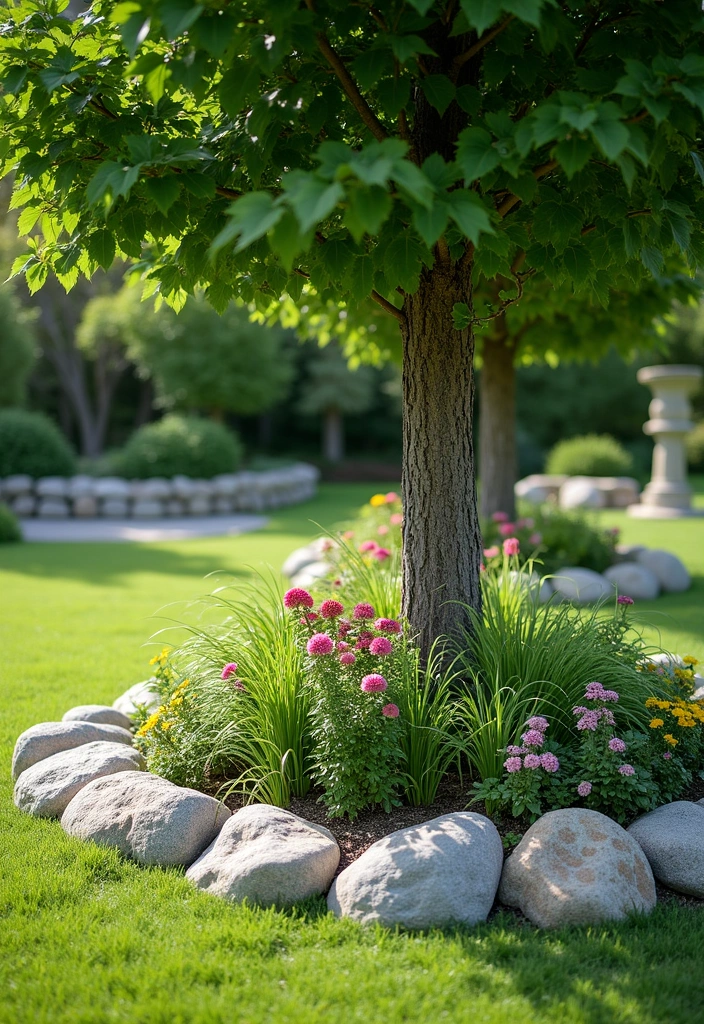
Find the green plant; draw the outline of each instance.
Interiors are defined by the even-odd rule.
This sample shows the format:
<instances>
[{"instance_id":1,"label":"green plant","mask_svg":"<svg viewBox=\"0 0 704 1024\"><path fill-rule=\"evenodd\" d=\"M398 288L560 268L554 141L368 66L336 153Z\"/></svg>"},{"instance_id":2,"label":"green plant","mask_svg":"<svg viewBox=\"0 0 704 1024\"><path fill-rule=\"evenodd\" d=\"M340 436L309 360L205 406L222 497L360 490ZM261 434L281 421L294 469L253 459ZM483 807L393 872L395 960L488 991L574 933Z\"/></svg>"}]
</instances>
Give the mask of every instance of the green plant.
<instances>
[{"instance_id":1,"label":"green plant","mask_svg":"<svg viewBox=\"0 0 704 1024\"><path fill-rule=\"evenodd\" d=\"M236 470L242 458L242 446L237 436L221 424L208 420L171 414L159 421L140 428L130 437L118 460L122 475L134 478L146 478L156 476L170 477L181 474L198 478L206 478Z\"/></svg>"},{"instance_id":2,"label":"green plant","mask_svg":"<svg viewBox=\"0 0 704 1024\"><path fill-rule=\"evenodd\" d=\"M552 448L546 460L545 473L552 474L599 476L627 476L632 470L632 457L614 438L608 435L590 434L561 441Z\"/></svg>"},{"instance_id":3,"label":"green plant","mask_svg":"<svg viewBox=\"0 0 704 1024\"><path fill-rule=\"evenodd\" d=\"M0 501L0 544L7 543L14 543L22 541L22 533L16 518L8 507Z\"/></svg>"},{"instance_id":4,"label":"green plant","mask_svg":"<svg viewBox=\"0 0 704 1024\"><path fill-rule=\"evenodd\" d=\"M75 470L75 455L69 443L50 419L42 414L19 409L0 410L0 478L15 474L27 474L34 478L52 475L69 477Z\"/></svg>"},{"instance_id":5,"label":"green plant","mask_svg":"<svg viewBox=\"0 0 704 1024\"><path fill-rule=\"evenodd\" d=\"M700 421L686 437L686 448L688 464L691 469L697 471L704 471L704 421Z\"/></svg>"}]
</instances>

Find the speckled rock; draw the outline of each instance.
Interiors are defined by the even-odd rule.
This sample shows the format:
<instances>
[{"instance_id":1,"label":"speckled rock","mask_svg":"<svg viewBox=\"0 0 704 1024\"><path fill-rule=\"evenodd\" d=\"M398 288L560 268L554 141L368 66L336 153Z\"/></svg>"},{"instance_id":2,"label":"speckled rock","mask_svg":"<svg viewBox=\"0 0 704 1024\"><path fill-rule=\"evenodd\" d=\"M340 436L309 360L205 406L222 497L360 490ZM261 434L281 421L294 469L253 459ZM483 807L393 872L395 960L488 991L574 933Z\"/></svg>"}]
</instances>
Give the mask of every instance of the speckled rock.
<instances>
[{"instance_id":1,"label":"speckled rock","mask_svg":"<svg viewBox=\"0 0 704 1024\"><path fill-rule=\"evenodd\" d=\"M81 721L118 726L127 730L131 729L132 725L131 721L125 714L113 707L99 704L88 704L74 707L68 710L62 717L62 721Z\"/></svg>"},{"instance_id":2,"label":"speckled rock","mask_svg":"<svg viewBox=\"0 0 704 1024\"><path fill-rule=\"evenodd\" d=\"M333 835L323 826L308 822L291 812L272 806L255 804L241 808L225 824L215 841L189 869L186 877L201 889L234 902L245 900L261 905L290 904L310 896L327 892L339 862L340 852Z\"/></svg>"},{"instance_id":3,"label":"speckled rock","mask_svg":"<svg viewBox=\"0 0 704 1024\"><path fill-rule=\"evenodd\" d=\"M656 879L674 890L704 899L704 800L694 802L679 800L659 807L636 820L628 829L629 834L639 843L649 862Z\"/></svg>"},{"instance_id":4,"label":"speckled rock","mask_svg":"<svg viewBox=\"0 0 704 1024\"><path fill-rule=\"evenodd\" d=\"M535 925L544 928L591 924L612 920L623 920L633 911L648 913L655 907L656 897L653 874L647 860L635 839L611 818L592 810L569 808L546 813L531 826L505 864L499 889L499 899L506 905L519 908Z\"/></svg>"},{"instance_id":5,"label":"speckled rock","mask_svg":"<svg viewBox=\"0 0 704 1024\"><path fill-rule=\"evenodd\" d=\"M156 690L156 681L152 678L133 685L116 699L112 707L128 717L133 716L137 710L137 705L143 705L151 712L160 706L162 700Z\"/></svg>"},{"instance_id":6,"label":"speckled rock","mask_svg":"<svg viewBox=\"0 0 704 1024\"><path fill-rule=\"evenodd\" d=\"M21 773L36 763L61 751L77 747L90 742L103 741L122 743L132 745L132 734L126 730L117 726L80 721L40 723L24 731L16 741L12 762L12 777L16 780Z\"/></svg>"}]
</instances>

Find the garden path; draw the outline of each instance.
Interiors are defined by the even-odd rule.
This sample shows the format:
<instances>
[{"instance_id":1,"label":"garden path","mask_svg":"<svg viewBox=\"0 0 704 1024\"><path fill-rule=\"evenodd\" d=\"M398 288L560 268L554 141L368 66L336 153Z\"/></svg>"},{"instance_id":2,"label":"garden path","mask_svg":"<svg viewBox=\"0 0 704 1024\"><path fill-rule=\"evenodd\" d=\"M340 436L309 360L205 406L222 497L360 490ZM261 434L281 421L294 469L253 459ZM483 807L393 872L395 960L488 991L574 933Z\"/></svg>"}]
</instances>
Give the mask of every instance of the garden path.
<instances>
[{"instance_id":1,"label":"garden path","mask_svg":"<svg viewBox=\"0 0 704 1024\"><path fill-rule=\"evenodd\" d=\"M268 520L266 516L243 514L234 515L177 517L158 520L130 518L85 520L81 519L21 519L21 526L25 542L151 542L183 540L205 537L233 536L259 529L265 526Z\"/></svg>"}]
</instances>

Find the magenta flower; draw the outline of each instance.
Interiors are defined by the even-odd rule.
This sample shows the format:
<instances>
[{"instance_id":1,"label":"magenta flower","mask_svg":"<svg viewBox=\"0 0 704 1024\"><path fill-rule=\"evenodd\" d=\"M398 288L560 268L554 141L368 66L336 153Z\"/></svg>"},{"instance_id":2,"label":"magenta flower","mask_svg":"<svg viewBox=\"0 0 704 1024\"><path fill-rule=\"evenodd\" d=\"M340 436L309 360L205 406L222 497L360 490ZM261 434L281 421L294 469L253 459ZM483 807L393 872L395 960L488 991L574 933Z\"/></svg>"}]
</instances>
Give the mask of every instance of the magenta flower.
<instances>
[{"instance_id":1,"label":"magenta flower","mask_svg":"<svg viewBox=\"0 0 704 1024\"><path fill-rule=\"evenodd\" d=\"M399 500L399 495L395 492L391 491L385 495L385 499L388 504L391 504Z\"/></svg>"},{"instance_id":2,"label":"magenta flower","mask_svg":"<svg viewBox=\"0 0 704 1024\"><path fill-rule=\"evenodd\" d=\"M383 536L389 533L389 525L383 524L378 527L377 531L378 535Z\"/></svg>"},{"instance_id":3,"label":"magenta flower","mask_svg":"<svg viewBox=\"0 0 704 1024\"><path fill-rule=\"evenodd\" d=\"M522 741L526 746L532 747L537 746L542 746L544 742L544 736L542 732L536 729L530 729L520 737Z\"/></svg>"},{"instance_id":4,"label":"magenta flower","mask_svg":"<svg viewBox=\"0 0 704 1024\"><path fill-rule=\"evenodd\" d=\"M499 534L503 537L511 537L515 532L517 528L516 524L510 522L506 522L499 526Z\"/></svg>"},{"instance_id":5,"label":"magenta flower","mask_svg":"<svg viewBox=\"0 0 704 1024\"><path fill-rule=\"evenodd\" d=\"M393 646L390 640L385 637L376 637L369 643L369 650L371 654L381 656L391 654L393 650Z\"/></svg>"},{"instance_id":6,"label":"magenta flower","mask_svg":"<svg viewBox=\"0 0 704 1024\"><path fill-rule=\"evenodd\" d=\"M382 547L378 547L373 553L373 557L380 561L383 561L391 557L391 551L387 549Z\"/></svg>"},{"instance_id":7,"label":"magenta flower","mask_svg":"<svg viewBox=\"0 0 704 1024\"><path fill-rule=\"evenodd\" d=\"M400 712L398 706L393 703L389 703L384 706L381 710L381 714L388 718L397 718Z\"/></svg>"},{"instance_id":8,"label":"magenta flower","mask_svg":"<svg viewBox=\"0 0 704 1024\"><path fill-rule=\"evenodd\" d=\"M319 618L318 614L314 612L308 612L302 616L299 620L301 625L309 625L315 620Z\"/></svg>"},{"instance_id":9,"label":"magenta flower","mask_svg":"<svg viewBox=\"0 0 704 1024\"><path fill-rule=\"evenodd\" d=\"M499 556L500 550L498 546L495 545L483 550L485 551L483 553L486 559L491 559Z\"/></svg>"},{"instance_id":10,"label":"magenta flower","mask_svg":"<svg viewBox=\"0 0 704 1024\"><path fill-rule=\"evenodd\" d=\"M604 688L600 682L595 681L587 684L585 691L585 699L590 700L603 700Z\"/></svg>"},{"instance_id":11,"label":"magenta flower","mask_svg":"<svg viewBox=\"0 0 704 1024\"><path fill-rule=\"evenodd\" d=\"M228 679L230 676L237 672L237 663L232 662L225 665L222 670L221 674L221 678L224 680Z\"/></svg>"},{"instance_id":12,"label":"magenta flower","mask_svg":"<svg viewBox=\"0 0 704 1024\"><path fill-rule=\"evenodd\" d=\"M634 600L630 597L626 595L619 595L617 599L617 604L622 605L634 605Z\"/></svg>"},{"instance_id":13,"label":"magenta flower","mask_svg":"<svg viewBox=\"0 0 704 1024\"><path fill-rule=\"evenodd\" d=\"M510 537L503 541L503 554L509 557L519 555L520 545L519 540L515 537Z\"/></svg>"},{"instance_id":14,"label":"magenta flower","mask_svg":"<svg viewBox=\"0 0 704 1024\"><path fill-rule=\"evenodd\" d=\"M514 773L520 771L522 767L522 762L520 757L516 756L510 756L504 763L504 767L508 773Z\"/></svg>"},{"instance_id":15,"label":"magenta flower","mask_svg":"<svg viewBox=\"0 0 704 1024\"><path fill-rule=\"evenodd\" d=\"M552 753L546 752L540 755L540 762L543 769L550 773L558 772L560 765L559 759Z\"/></svg>"},{"instance_id":16,"label":"magenta flower","mask_svg":"<svg viewBox=\"0 0 704 1024\"><path fill-rule=\"evenodd\" d=\"M524 767L530 769L535 769L541 767L541 759L539 755L529 753L525 755L524 760Z\"/></svg>"},{"instance_id":17,"label":"magenta flower","mask_svg":"<svg viewBox=\"0 0 704 1024\"><path fill-rule=\"evenodd\" d=\"M305 590L301 588L295 587L288 590L284 596L284 606L288 609L292 609L300 607L312 608L314 602L312 596Z\"/></svg>"},{"instance_id":18,"label":"magenta flower","mask_svg":"<svg viewBox=\"0 0 704 1024\"><path fill-rule=\"evenodd\" d=\"M374 624L376 630L383 633L400 634L402 630L401 624L396 619L382 618L378 618Z\"/></svg>"},{"instance_id":19,"label":"magenta flower","mask_svg":"<svg viewBox=\"0 0 704 1024\"><path fill-rule=\"evenodd\" d=\"M341 652L347 651L350 649L350 645L347 641L339 640L337 644L337 649Z\"/></svg>"},{"instance_id":20,"label":"magenta flower","mask_svg":"<svg viewBox=\"0 0 704 1024\"><path fill-rule=\"evenodd\" d=\"M359 550L363 553L374 552L377 547L377 541L369 540L362 542L359 546Z\"/></svg>"},{"instance_id":21,"label":"magenta flower","mask_svg":"<svg viewBox=\"0 0 704 1024\"><path fill-rule=\"evenodd\" d=\"M237 679L232 682L232 687L237 690L242 692L246 692L246 688L244 684L243 684L241 680Z\"/></svg>"},{"instance_id":22,"label":"magenta flower","mask_svg":"<svg viewBox=\"0 0 704 1024\"><path fill-rule=\"evenodd\" d=\"M592 791L592 783L588 781L581 781L577 787L577 792L580 797L585 797L589 796Z\"/></svg>"},{"instance_id":23,"label":"magenta flower","mask_svg":"<svg viewBox=\"0 0 704 1024\"><path fill-rule=\"evenodd\" d=\"M517 524L519 528L533 529L535 522L533 518L529 517L524 517L526 518L519 519Z\"/></svg>"},{"instance_id":24,"label":"magenta flower","mask_svg":"<svg viewBox=\"0 0 704 1024\"><path fill-rule=\"evenodd\" d=\"M672 758L672 753L669 751L667 751L663 753L663 758L668 760Z\"/></svg>"},{"instance_id":25,"label":"magenta flower","mask_svg":"<svg viewBox=\"0 0 704 1024\"><path fill-rule=\"evenodd\" d=\"M403 513L393 513L390 517L390 523L395 526L401 526L403 522Z\"/></svg>"},{"instance_id":26,"label":"magenta flower","mask_svg":"<svg viewBox=\"0 0 704 1024\"><path fill-rule=\"evenodd\" d=\"M355 645L355 649L361 650L369 648L371 642L374 638L372 633L368 631L361 631L358 640Z\"/></svg>"},{"instance_id":27,"label":"magenta flower","mask_svg":"<svg viewBox=\"0 0 704 1024\"><path fill-rule=\"evenodd\" d=\"M338 601L333 599L328 599L323 602L320 608L320 613L322 617L327 619L336 618L343 614L344 608L342 604Z\"/></svg>"},{"instance_id":28,"label":"magenta flower","mask_svg":"<svg viewBox=\"0 0 704 1024\"><path fill-rule=\"evenodd\" d=\"M597 728L599 720L598 712L589 710L577 721L576 726L577 730L582 731L586 730L591 731L595 731Z\"/></svg>"},{"instance_id":29,"label":"magenta flower","mask_svg":"<svg viewBox=\"0 0 704 1024\"><path fill-rule=\"evenodd\" d=\"M345 651L340 655L339 660L340 664L347 666L351 666L356 662L356 658L354 654L350 651Z\"/></svg>"},{"instance_id":30,"label":"magenta flower","mask_svg":"<svg viewBox=\"0 0 704 1024\"><path fill-rule=\"evenodd\" d=\"M498 512L493 513L491 519L496 523L505 523L509 521L509 517L507 513L500 511L496 511Z\"/></svg>"},{"instance_id":31,"label":"magenta flower","mask_svg":"<svg viewBox=\"0 0 704 1024\"><path fill-rule=\"evenodd\" d=\"M334 644L332 639L327 633L316 633L308 640L307 647L308 654L315 656L321 656L331 654L334 648Z\"/></svg>"},{"instance_id":32,"label":"magenta flower","mask_svg":"<svg viewBox=\"0 0 704 1024\"><path fill-rule=\"evenodd\" d=\"M388 685L384 677L375 673L364 676L360 684L360 688L365 692L369 693L376 692L382 692L386 690Z\"/></svg>"},{"instance_id":33,"label":"magenta flower","mask_svg":"<svg viewBox=\"0 0 704 1024\"><path fill-rule=\"evenodd\" d=\"M523 747L515 745L508 745L506 749L506 753L513 756L518 755L522 755L528 752Z\"/></svg>"},{"instance_id":34,"label":"magenta flower","mask_svg":"<svg viewBox=\"0 0 704 1024\"><path fill-rule=\"evenodd\" d=\"M344 637L349 633L352 628L352 624L348 620L344 619L340 619L338 623L338 637Z\"/></svg>"},{"instance_id":35,"label":"magenta flower","mask_svg":"<svg viewBox=\"0 0 704 1024\"><path fill-rule=\"evenodd\" d=\"M619 774L626 776L632 776L635 774L635 770L633 766L629 764L622 764L618 769Z\"/></svg>"},{"instance_id":36,"label":"magenta flower","mask_svg":"<svg viewBox=\"0 0 704 1024\"><path fill-rule=\"evenodd\" d=\"M542 534L539 532L533 532L529 537L529 543L536 546L542 543Z\"/></svg>"},{"instance_id":37,"label":"magenta flower","mask_svg":"<svg viewBox=\"0 0 704 1024\"><path fill-rule=\"evenodd\" d=\"M373 606L365 601L356 605L353 612L354 618L358 620L375 619L375 612Z\"/></svg>"},{"instance_id":38,"label":"magenta flower","mask_svg":"<svg viewBox=\"0 0 704 1024\"><path fill-rule=\"evenodd\" d=\"M526 722L530 730L536 730L543 733L548 729L549 725L548 720L542 716L533 716Z\"/></svg>"},{"instance_id":39,"label":"magenta flower","mask_svg":"<svg viewBox=\"0 0 704 1024\"><path fill-rule=\"evenodd\" d=\"M623 753L626 749L626 744L621 738L613 737L608 744L609 749L613 752L618 753Z\"/></svg>"}]
</instances>

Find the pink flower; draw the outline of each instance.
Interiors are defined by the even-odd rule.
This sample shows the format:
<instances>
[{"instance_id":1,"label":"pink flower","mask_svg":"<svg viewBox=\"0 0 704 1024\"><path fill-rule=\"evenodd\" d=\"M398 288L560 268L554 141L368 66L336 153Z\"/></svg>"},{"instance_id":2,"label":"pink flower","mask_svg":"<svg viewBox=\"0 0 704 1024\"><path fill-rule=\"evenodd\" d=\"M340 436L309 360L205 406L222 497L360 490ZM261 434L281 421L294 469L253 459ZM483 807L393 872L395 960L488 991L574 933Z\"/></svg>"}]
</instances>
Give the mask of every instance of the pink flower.
<instances>
[{"instance_id":1,"label":"pink flower","mask_svg":"<svg viewBox=\"0 0 704 1024\"><path fill-rule=\"evenodd\" d=\"M346 530L342 535L344 540L350 540L354 538L355 534L356 533L352 530Z\"/></svg>"},{"instance_id":2,"label":"pink flower","mask_svg":"<svg viewBox=\"0 0 704 1024\"><path fill-rule=\"evenodd\" d=\"M522 762L520 757L516 756L511 756L505 761L503 765L507 772L512 773L520 771L522 767Z\"/></svg>"},{"instance_id":3,"label":"pink flower","mask_svg":"<svg viewBox=\"0 0 704 1024\"><path fill-rule=\"evenodd\" d=\"M509 517L506 512L498 511L493 513L491 519L496 523L505 523L509 521Z\"/></svg>"},{"instance_id":4,"label":"pink flower","mask_svg":"<svg viewBox=\"0 0 704 1024\"><path fill-rule=\"evenodd\" d=\"M237 679L231 683L232 687L237 690L242 692L246 692L246 688L244 684L243 684L241 680Z\"/></svg>"},{"instance_id":5,"label":"pink flower","mask_svg":"<svg viewBox=\"0 0 704 1024\"><path fill-rule=\"evenodd\" d=\"M619 702L619 696L618 692L611 690L604 690L601 699L608 702Z\"/></svg>"},{"instance_id":6,"label":"pink flower","mask_svg":"<svg viewBox=\"0 0 704 1024\"><path fill-rule=\"evenodd\" d=\"M527 722L529 729L538 731L542 733L548 729L549 725L547 719L542 716L532 716Z\"/></svg>"},{"instance_id":7,"label":"pink flower","mask_svg":"<svg viewBox=\"0 0 704 1024\"><path fill-rule=\"evenodd\" d=\"M382 547L378 547L373 553L373 557L380 561L383 561L391 557L391 551L387 549Z\"/></svg>"},{"instance_id":8,"label":"pink flower","mask_svg":"<svg viewBox=\"0 0 704 1024\"><path fill-rule=\"evenodd\" d=\"M513 756L517 755L521 755L527 753L527 751L523 747L515 745L508 745L506 749L506 753Z\"/></svg>"},{"instance_id":9,"label":"pink flower","mask_svg":"<svg viewBox=\"0 0 704 1024\"><path fill-rule=\"evenodd\" d=\"M395 703L390 703L386 705L381 709L381 714L388 718L397 718L400 712L398 707Z\"/></svg>"},{"instance_id":10,"label":"pink flower","mask_svg":"<svg viewBox=\"0 0 704 1024\"><path fill-rule=\"evenodd\" d=\"M337 644L337 649L341 652L347 651L350 649L350 645L347 641L339 640Z\"/></svg>"},{"instance_id":11,"label":"pink flower","mask_svg":"<svg viewBox=\"0 0 704 1024\"><path fill-rule=\"evenodd\" d=\"M395 526L401 526L403 522L403 513L393 513L390 517L390 523Z\"/></svg>"},{"instance_id":12,"label":"pink flower","mask_svg":"<svg viewBox=\"0 0 704 1024\"><path fill-rule=\"evenodd\" d=\"M294 587L286 592L284 596L284 605L287 609L291 609L299 607L311 608L314 603L312 596L305 590L301 588Z\"/></svg>"},{"instance_id":13,"label":"pink flower","mask_svg":"<svg viewBox=\"0 0 704 1024\"><path fill-rule=\"evenodd\" d=\"M359 546L359 551L363 553L372 552L376 550L377 546L376 541L370 540L362 542Z\"/></svg>"},{"instance_id":14,"label":"pink flower","mask_svg":"<svg viewBox=\"0 0 704 1024\"><path fill-rule=\"evenodd\" d=\"M575 706L573 709L573 715L582 715L587 713L588 709L583 706Z\"/></svg>"},{"instance_id":15,"label":"pink flower","mask_svg":"<svg viewBox=\"0 0 704 1024\"><path fill-rule=\"evenodd\" d=\"M621 738L613 737L608 744L609 749L613 752L618 753L623 753L626 749L626 744Z\"/></svg>"},{"instance_id":16,"label":"pink flower","mask_svg":"<svg viewBox=\"0 0 704 1024\"><path fill-rule=\"evenodd\" d=\"M376 637L369 643L369 650L371 654L381 656L390 654L393 650L393 646L390 640L385 637Z\"/></svg>"},{"instance_id":17,"label":"pink flower","mask_svg":"<svg viewBox=\"0 0 704 1024\"><path fill-rule=\"evenodd\" d=\"M515 537L510 537L503 541L503 554L509 557L519 555L520 545L519 540Z\"/></svg>"},{"instance_id":18,"label":"pink flower","mask_svg":"<svg viewBox=\"0 0 704 1024\"><path fill-rule=\"evenodd\" d=\"M632 776L635 774L635 770L633 766L629 764L622 764L618 769L619 774L626 776Z\"/></svg>"},{"instance_id":19,"label":"pink flower","mask_svg":"<svg viewBox=\"0 0 704 1024\"><path fill-rule=\"evenodd\" d=\"M535 524L533 518L527 517L525 518L519 519L517 524L519 528L532 529Z\"/></svg>"},{"instance_id":20,"label":"pink flower","mask_svg":"<svg viewBox=\"0 0 704 1024\"><path fill-rule=\"evenodd\" d=\"M531 753L525 755L524 760L524 767L530 769L535 769L541 767L541 757L535 754L529 754Z\"/></svg>"},{"instance_id":21,"label":"pink flower","mask_svg":"<svg viewBox=\"0 0 704 1024\"><path fill-rule=\"evenodd\" d=\"M580 797L585 797L589 796L592 791L592 783L587 781L581 781L577 787L577 792Z\"/></svg>"},{"instance_id":22,"label":"pink flower","mask_svg":"<svg viewBox=\"0 0 704 1024\"><path fill-rule=\"evenodd\" d=\"M400 634L402 630L401 624L396 619L382 618L377 619L374 624L375 629L380 632L395 634Z\"/></svg>"},{"instance_id":23,"label":"pink flower","mask_svg":"<svg viewBox=\"0 0 704 1024\"><path fill-rule=\"evenodd\" d=\"M375 612L373 606L368 603L363 602L356 605L353 612L354 618L358 620L375 619Z\"/></svg>"},{"instance_id":24,"label":"pink flower","mask_svg":"<svg viewBox=\"0 0 704 1024\"><path fill-rule=\"evenodd\" d=\"M320 608L320 613L323 618L336 618L343 614L344 608L342 604L338 601L333 599L327 599L322 604Z\"/></svg>"},{"instance_id":25,"label":"pink flower","mask_svg":"<svg viewBox=\"0 0 704 1024\"><path fill-rule=\"evenodd\" d=\"M663 758L668 760L672 758L672 753L669 751L667 751L663 753Z\"/></svg>"},{"instance_id":26,"label":"pink flower","mask_svg":"<svg viewBox=\"0 0 704 1024\"><path fill-rule=\"evenodd\" d=\"M390 491L385 496L386 503L389 504L393 503L399 500L399 496L396 492Z\"/></svg>"},{"instance_id":27,"label":"pink flower","mask_svg":"<svg viewBox=\"0 0 704 1024\"><path fill-rule=\"evenodd\" d=\"M585 692L585 699L590 700L603 700L604 689L602 683L594 681L586 685Z\"/></svg>"},{"instance_id":28,"label":"pink flower","mask_svg":"<svg viewBox=\"0 0 704 1024\"><path fill-rule=\"evenodd\" d=\"M316 633L308 640L307 647L308 654L315 656L327 655L333 652L334 645L332 638L326 633Z\"/></svg>"},{"instance_id":29,"label":"pink flower","mask_svg":"<svg viewBox=\"0 0 704 1024\"><path fill-rule=\"evenodd\" d=\"M389 533L389 526L383 524L378 527L377 532L379 535L383 536Z\"/></svg>"},{"instance_id":30,"label":"pink flower","mask_svg":"<svg viewBox=\"0 0 704 1024\"><path fill-rule=\"evenodd\" d=\"M359 650L368 649L370 646L372 640L374 639L373 634L367 631L362 631L359 635L357 642L355 645L355 649Z\"/></svg>"},{"instance_id":31,"label":"pink flower","mask_svg":"<svg viewBox=\"0 0 704 1024\"><path fill-rule=\"evenodd\" d=\"M225 665L222 670L221 674L221 678L224 680L228 679L230 676L237 672L237 663L232 662Z\"/></svg>"},{"instance_id":32,"label":"pink flower","mask_svg":"<svg viewBox=\"0 0 704 1024\"><path fill-rule=\"evenodd\" d=\"M301 625L308 625L315 620L319 618L319 615L315 612L308 612L301 617L299 621Z\"/></svg>"},{"instance_id":33,"label":"pink flower","mask_svg":"<svg viewBox=\"0 0 704 1024\"><path fill-rule=\"evenodd\" d=\"M622 605L634 605L634 600L630 597L626 595L619 595L617 599L617 604Z\"/></svg>"},{"instance_id":34,"label":"pink flower","mask_svg":"<svg viewBox=\"0 0 704 1024\"><path fill-rule=\"evenodd\" d=\"M352 624L348 620L344 619L340 619L338 623L338 636L343 637L349 633L352 628Z\"/></svg>"},{"instance_id":35,"label":"pink flower","mask_svg":"<svg viewBox=\"0 0 704 1024\"><path fill-rule=\"evenodd\" d=\"M331 539L325 538L321 544L321 551L326 552L332 550L335 544Z\"/></svg>"},{"instance_id":36,"label":"pink flower","mask_svg":"<svg viewBox=\"0 0 704 1024\"><path fill-rule=\"evenodd\" d=\"M517 529L516 524L508 522L499 525L499 532L502 537L509 537L513 535Z\"/></svg>"},{"instance_id":37,"label":"pink flower","mask_svg":"<svg viewBox=\"0 0 704 1024\"><path fill-rule=\"evenodd\" d=\"M333 586L337 587L341 587L342 585L342 580L338 578L333 581Z\"/></svg>"},{"instance_id":38,"label":"pink flower","mask_svg":"<svg viewBox=\"0 0 704 1024\"><path fill-rule=\"evenodd\" d=\"M480 562L480 572L486 572L486 565L483 563L485 562Z\"/></svg>"},{"instance_id":39,"label":"pink flower","mask_svg":"<svg viewBox=\"0 0 704 1024\"><path fill-rule=\"evenodd\" d=\"M609 709L601 708L596 712L599 719L605 721L607 725L613 726L615 725L615 721L613 713Z\"/></svg>"},{"instance_id":40,"label":"pink flower","mask_svg":"<svg viewBox=\"0 0 704 1024\"><path fill-rule=\"evenodd\" d=\"M531 729L524 733L521 737L522 742L527 746L531 747L534 746L542 746L544 742L544 734L536 729Z\"/></svg>"},{"instance_id":41,"label":"pink flower","mask_svg":"<svg viewBox=\"0 0 704 1024\"><path fill-rule=\"evenodd\" d=\"M535 532L530 535L529 539L529 543L536 546L542 543L542 534L538 532Z\"/></svg>"},{"instance_id":42,"label":"pink flower","mask_svg":"<svg viewBox=\"0 0 704 1024\"><path fill-rule=\"evenodd\" d=\"M346 651L340 655L339 660L340 664L345 666L349 666L353 665L356 661L356 657L351 651Z\"/></svg>"},{"instance_id":43,"label":"pink flower","mask_svg":"<svg viewBox=\"0 0 704 1024\"><path fill-rule=\"evenodd\" d=\"M483 550L485 551L483 553L486 559L490 559L499 556L500 550L498 546L495 545Z\"/></svg>"},{"instance_id":44,"label":"pink flower","mask_svg":"<svg viewBox=\"0 0 704 1024\"><path fill-rule=\"evenodd\" d=\"M368 693L377 692L382 692L386 690L388 685L384 677L375 673L364 676L360 684L361 690Z\"/></svg>"},{"instance_id":45,"label":"pink flower","mask_svg":"<svg viewBox=\"0 0 704 1024\"><path fill-rule=\"evenodd\" d=\"M576 726L577 730L582 731L586 730L591 731L595 731L597 728L599 720L598 712L589 710L577 721Z\"/></svg>"},{"instance_id":46,"label":"pink flower","mask_svg":"<svg viewBox=\"0 0 704 1024\"><path fill-rule=\"evenodd\" d=\"M547 752L540 755L540 763L544 770L550 773L558 772L560 766L559 759L553 753Z\"/></svg>"}]
</instances>

